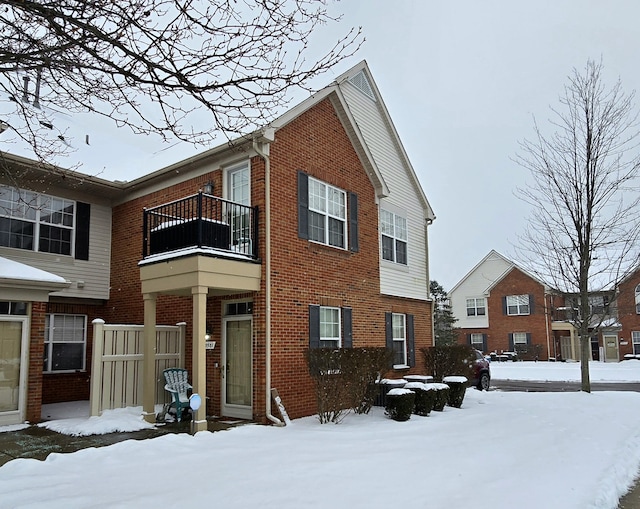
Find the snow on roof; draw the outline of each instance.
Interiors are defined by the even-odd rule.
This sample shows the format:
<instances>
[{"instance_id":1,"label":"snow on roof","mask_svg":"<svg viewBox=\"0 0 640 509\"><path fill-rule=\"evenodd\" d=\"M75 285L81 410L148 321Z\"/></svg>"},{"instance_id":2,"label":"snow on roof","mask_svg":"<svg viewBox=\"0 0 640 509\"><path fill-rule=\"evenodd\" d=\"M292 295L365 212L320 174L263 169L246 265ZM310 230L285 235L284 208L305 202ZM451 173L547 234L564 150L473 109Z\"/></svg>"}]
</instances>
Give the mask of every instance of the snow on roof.
<instances>
[{"instance_id":1,"label":"snow on roof","mask_svg":"<svg viewBox=\"0 0 640 509\"><path fill-rule=\"evenodd\" d=\"M15 261L0 257L0 279L20 281L30 281L48 283L67 284L68 282L62 277L52 273Z\"/></svg>"}]
</instances>

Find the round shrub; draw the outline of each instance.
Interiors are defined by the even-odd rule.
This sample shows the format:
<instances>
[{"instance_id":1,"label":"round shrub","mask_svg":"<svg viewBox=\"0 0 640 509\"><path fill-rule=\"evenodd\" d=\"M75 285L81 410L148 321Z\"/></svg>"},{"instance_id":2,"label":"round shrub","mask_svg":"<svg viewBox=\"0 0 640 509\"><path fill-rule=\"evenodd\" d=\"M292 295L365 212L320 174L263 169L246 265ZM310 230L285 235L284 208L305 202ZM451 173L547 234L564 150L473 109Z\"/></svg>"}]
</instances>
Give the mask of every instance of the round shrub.
<instances>
[{"instance_id":1,"label":"round shrub","mask_svg":"<svg viewBox=\"0 0 640 509\"><path fill-rule=\"evenodd\" d=\"M435 399L433 409L435 411L443 411L447 403L450 389L448 385L443 383L433 383L428 385L430 385L435 393Z\"/></svg>"},{"instance_id":2,"label":"round shrub","mask_svg":"<svg viewBox=\"0 0 640 509\"><path fill-rule=\"evenodd\" d=\"M414 392L408 389L400 388L396 388L389 391L386 396L386 405L385 410L387 415L391 418L397 421L404 421L409 420L413 411L415 400L415 396Z\"/></svg>"},{"instance_id":3,"label":"round shrub","mask_svg":"<svg viewBox=\"0 0 640 509\"><path fill-rule=\"evenodd\" d=\"M465 395L468 379L463 376L448 376L443 379L443 382L449 386L449 391L447 404L452 407L460 408L462 404Z\"/></svg>"},{"instance_id":4,"label":"round shrub","mask_svg":"<svg viewBox=\"0 0 640 509\"><path fill-rule=\"evenodd\" d=\"M431 390L430 384L426 384L419 382L409 382L403 388L408 389L415 393L415 399L413 413L422 416L428 416L432 409L435 401L435 391Z\"/></svg>"}]
</instances>

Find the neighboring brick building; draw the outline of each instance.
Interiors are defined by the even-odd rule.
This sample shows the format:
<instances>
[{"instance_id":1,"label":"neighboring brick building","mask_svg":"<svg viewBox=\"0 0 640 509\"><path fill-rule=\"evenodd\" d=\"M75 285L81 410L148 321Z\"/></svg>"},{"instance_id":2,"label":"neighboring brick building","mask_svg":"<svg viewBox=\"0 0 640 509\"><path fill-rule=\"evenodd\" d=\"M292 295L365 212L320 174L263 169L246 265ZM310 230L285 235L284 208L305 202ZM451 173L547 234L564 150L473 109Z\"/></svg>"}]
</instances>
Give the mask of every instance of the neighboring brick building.
<instances>
[{"instance_id":1,"label":"neighboring brick building","mask_svg":"<svg viewBox=\"0 0 640 509\"><path fill-rule=\"evenodd\" d=\"M619 354L621 359L632 355L640 357L640 269L637 269L619 284L617 300L618 320L621 326L619 334Z\"/></svg>"},{"instance_id":2,"label":"neighboring brick building","mask_svg":"<svg viewBox=\"0 0 640 509\"><path fill-rule=\"evenodd\" d=\"M471 344L485 353L495 352L500 354L518 349L527 351L529 358L547 359L555 356L553 352L550 320L545 303L546 293L546 286L509 260L493 250L458 283L449 292L453 314L458 320L455 325L460 328L460 342Z\"/></svg>"},{"instance_id":3,"label":"neighboring brick building","mask_svg":"<svg viewBox=\"0 0 640 509\"><path fill-rule=\"evenodd\" d=\"M549 359L568 360L579 360L580 354L578 332L570 320L577 307L574 296L563 296L496 251L492 251L449 291L453 315L458 319L456 326L460 328L459 342L471 344L483 352L500 354L517 351L521 358L545 360ZM620 289L620 295L614 304L606 292L595 292L589 296L595 319L594 331L591 342L592 358L596 360L617 361L632 348L627 341L623 341L625 332L630 339L633 327L640 331L640 321L637 317L634 302L634 291L640 280L640 274L628 279ZM640 332L636 335L640 347ZM633 312L620 313L625 309Z\"/></svg>"},{"instance_id":4,"label":"neighboring brick building","mask_svg":"<svg viewBox=\"0 0 640 509\"><path fill-rule=\"evenodd\" d=\"M44 402L87 399L91 360L91 320L97 316L111 323L166 324L187 323L186 367L191 371L195 390L208 397L206 406L195 415L198 424L206 414L273 421L269 390L276 387L291 417L311 415L317 408L304 356L307 349L322 346L386 346L395 350L394 376L423 371L420 348L432 345L431 303L428 292L427 226L435 219L365 62L360 63L325 88L250 137L208 151L128 183L110 182L83 176L69 184L55 178L46 192L67 199L69 208L77 215L84 192L100 190L99 199L91 198L91 226L88 230L89 263L82 273L62 273L69 287L30 307L32 356L29 380L15 389L21 393L41 394ZM82 349L76 348L68 369L46 368L41 393L31 392L43 377L38 349L52 332L40 324L53 315L83 328ZM57 275L55 263L41 264L48 257L36 252L29 263ZM21 257L22 249L0 247L0 256ZM28 408L29 419L37 419L39 404L34 400ZM204 333L219 345L205 351ZM70 340L60 350L61 357L75 348ZM31 169L34 183L43 170ZM144 414L150 420L153 409L146 405ZM41 191L25 180L25 189ZM77 261L70 254L68 266Z\"/></svg>"}]
</instances>

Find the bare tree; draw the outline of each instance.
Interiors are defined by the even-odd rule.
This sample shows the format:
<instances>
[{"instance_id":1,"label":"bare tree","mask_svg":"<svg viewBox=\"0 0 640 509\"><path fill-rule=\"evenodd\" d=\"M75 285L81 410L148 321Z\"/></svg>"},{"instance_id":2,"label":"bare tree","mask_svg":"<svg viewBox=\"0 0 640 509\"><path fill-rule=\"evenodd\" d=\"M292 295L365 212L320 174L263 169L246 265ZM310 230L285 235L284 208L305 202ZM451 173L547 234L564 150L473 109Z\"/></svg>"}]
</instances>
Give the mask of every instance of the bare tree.
<instances>
[{"instance_id":1,"label":"bare tree","mask_svg":"<svg viewBox=\"0 0 640 509\"><path fill-rule=\"evenodd\" d=\"M582 390L590 393L589 362L591 356L590 333L599 329L606 314L590 304L590 297L596 293L614 295L620 281L638 265L640 223L639 198L637 183L640 160L637 149L638 131L637 116L633 103L634 94L624 94L619 80L608 88L602 75L603 64L588 60L583 74L574 68L560 100L561 109L552 108L551 128L556 131L547 136L534 120L536 139L522 142L517 162L531 173L532 181L526 188L518 190L519 196L531 205L532 211L528 226L520 239L519 252L527 266L544 280L550 283L563 295L577 302L577 311L572 319L580 338Z\"/></svg>"},{"instance_id":2,"label":"bare tree","mask_svg":"<svg viewBox=\"0 0 640 509\"><path fill-rule=\"evenodd\" d=\"M337 20L328 13L324 0L133 0L5 0L0 7L0 30L3 46L0 52L0 132L10 130L16 138L31 145L39 159L45 161L54 154L69 150L68 135L53 123L47 112L88 112L112 119L119 126L126 126L136 133L154 133L166 138L205 144L221 133L228 137L244 133L271 118L287 103L287 91L292 87L309 88L309 82L355 52L362 42L360 30L352 29L318 58L307 61L310 37L319 26ZM193 113L200 114L198 125L191 121Z\"/></svg>"}]
</instances>

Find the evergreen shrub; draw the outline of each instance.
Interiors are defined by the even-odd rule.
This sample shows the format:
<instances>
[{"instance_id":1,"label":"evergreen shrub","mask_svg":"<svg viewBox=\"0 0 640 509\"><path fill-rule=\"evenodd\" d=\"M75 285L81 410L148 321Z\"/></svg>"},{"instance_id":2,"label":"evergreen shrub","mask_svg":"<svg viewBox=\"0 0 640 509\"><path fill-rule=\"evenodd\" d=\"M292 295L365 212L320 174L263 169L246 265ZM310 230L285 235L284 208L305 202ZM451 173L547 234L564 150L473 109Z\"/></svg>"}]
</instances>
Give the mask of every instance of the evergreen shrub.
<instances>
[{"instance_id":1,"label":"evergreen shrub","mask_svg":"<svg viewBox=\"0 0 640 509\"><path fill-rule=\"evenodd\" d=\"M447 404L452 407L460 408L464 399L468 380L463 376L448 376L443 379L443 382L448 385L449 389Z\"/></svg>"},{"instance_id":2,"label":"evergreen shrub","mask_svg":"<svg viewBox=\"0 0 640 509\"><path fill-rule=\"evenodd\" d=\"M450 390L448 385L441 383L434 383L430 384L435 394L435 398L433 410L442 412L447 404Z\"/></svg>"},{"instance_id":3,"label":"evergreen shrub","mask_svg":"<svg viewBox=\"0 0 640 509\"><path fill-rule=\"evenodd\" d=\"M435 402L436 394L434 390L431 390L430 384L426 384L419 382L411 382L406 384L404 388L411 390L415 393L415 397L413 413L420 416L428 416L433 408Z\"/></svg>"},{"instance_id":4,"label":"evergreen shrub","mask_svg":"<svg viewBox=\"0 0 640 509\"><path fill-rule=\"evenodd\" d=\"M405 421L409 420L414 409L415 397L415 393L408 389L400 388L396 388L387 393L385 410L387 415L394 420L399 421Z\"/></svg>"}]
</instances>

